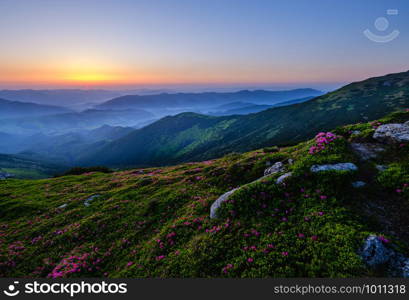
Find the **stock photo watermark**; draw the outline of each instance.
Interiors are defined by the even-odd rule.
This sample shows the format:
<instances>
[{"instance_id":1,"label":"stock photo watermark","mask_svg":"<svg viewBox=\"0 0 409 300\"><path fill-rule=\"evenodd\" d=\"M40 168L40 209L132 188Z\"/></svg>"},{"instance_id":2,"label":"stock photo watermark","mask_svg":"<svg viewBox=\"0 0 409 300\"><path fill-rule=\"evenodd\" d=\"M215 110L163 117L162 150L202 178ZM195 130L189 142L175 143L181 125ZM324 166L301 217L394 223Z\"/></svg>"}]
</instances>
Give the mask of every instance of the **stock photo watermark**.
<instances>
[{"instance_id":1,"label":"stock photo watermark","mask_svg":"<svg viewBox=\"0 0 409 300\"><path fill-rule=\"evenodd\" d=\"M21 293L25 295L47 294L66 295L73 297L78 294L127 294L127 284L125 283L99 282L89 283L84 281L76 282L39 282L35 281L22 284L15 280L13 283L8 285L6 289L3 290L3 294L9 297L15 297Z\"/></svg>"},{"instance_id":2,"label":"stock photo watermark","mask_svg":"<svg viewBox=\"0 0 409 300\"><path fill-rule=\"evenodd\" d=\"M389 20L385 17L379 17L375 20L374 24L375 28L378 32L379 33L374 33L369 29L367 29L363 32L366 37L370 40L377 43L387 43L392 41L396 39L400 34L399 30L395 29L393 30L388 34L385 33L389 29L390 25ZM399 13L398 9L389 9L385 12L387 16L397 16Z\"/></svg>"}]
</instances>

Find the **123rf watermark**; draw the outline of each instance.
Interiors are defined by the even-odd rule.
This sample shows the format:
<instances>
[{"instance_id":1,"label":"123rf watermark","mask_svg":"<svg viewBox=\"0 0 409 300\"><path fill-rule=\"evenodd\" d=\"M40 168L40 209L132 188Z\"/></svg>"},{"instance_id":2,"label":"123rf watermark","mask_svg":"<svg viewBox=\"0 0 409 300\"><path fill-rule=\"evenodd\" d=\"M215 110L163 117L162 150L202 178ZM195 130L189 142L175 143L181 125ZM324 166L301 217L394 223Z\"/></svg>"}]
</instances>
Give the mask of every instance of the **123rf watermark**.
<instances>
[{"instance_id":1,"label":"123rf watermark","mask_svg":"<svg viewBox=\"0 0 409 300\"><path fill-rule=\"evenodd\" d=\"M13 297L21 294L32 295L50 294L61 295L68 295L71 297L82 294L127 294L127 283L108 283L104 281L100 282L90 283L84 281L68 283L66 282L39 282L35 281L22 284L18 281L15 281L3 291L3 294L9 297Z\"/></svg>"},{"instance_id":2,"label":"123rf watermark","mask_svg":"<svg viewBox=\"0 0 409 300\"><path fill-rule=\"evenodd\" d=\"M406 295L407 291L407 288L405 284L373 284L351 285L332 286L330 285L301 285L295 284L297 285L284 285L274 286L273 293L277 295L286 295L290 294L297 295L329 295L333 294L356 295Z\"/></svg>"}]
</instances>

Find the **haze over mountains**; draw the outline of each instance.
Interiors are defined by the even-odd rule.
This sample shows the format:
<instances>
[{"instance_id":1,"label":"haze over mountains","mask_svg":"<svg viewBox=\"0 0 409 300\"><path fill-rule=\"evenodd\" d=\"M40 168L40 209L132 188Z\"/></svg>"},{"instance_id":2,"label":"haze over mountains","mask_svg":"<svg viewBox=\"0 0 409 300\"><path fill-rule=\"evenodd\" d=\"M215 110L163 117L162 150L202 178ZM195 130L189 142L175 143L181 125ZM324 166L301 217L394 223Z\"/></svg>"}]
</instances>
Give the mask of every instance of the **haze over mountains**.
<instances>
[{"instance_id":1,"label":"haze over mountains","mask_svg":"<svg viewBox=\"0 0 409 300\"><path fill-rule=\"evenodd\" d=\"M147 95L151 91L145 91L146 95L135 95L115 98L89 109L80 111L66 107L6 100L0 100L0 153L15 154L22 154L31 159L49 160L59 164L68 165L79 163L80 158L85 156L91 151L102 148L110 142L120 138L134 130L148 125L165 116L174 115L186 111L218 115L235 114L246 114L263 110L276 105L285 105L293 102L306 101L316 95L323 93L312 89L299 89L290 91L242 91L231 93L182 93L174 94L166 93ZM23 90L21 91L1 91L3 95L14 98L20 96L24 99L35 102L50 103L57 102L68 107L69 98L74 97L73 102L75 106L82 101L94 100L99 97L107 97L113 94L102 91L93 92L77 90L35 91ZM229 111L228 107L240 109ZM238 106L233 103L246 103Z\"/></svg>"},{"instance_id":2,"label":"haze over mountains","mask_svg":"<svg viewBox=\"0 0 409 300\"><path fill-rule=\"evenodd\" d=\"M288 91L277 91L255 90L254 91L244 90L236 92L226 93L207 92L203 93L178 93L170 94L166 93L155 95L129 95L113 99L96 106L97 109L152 109L156 111L187 112L196 112L201 111L205 112L208 110L224 104L239 102L249 102L258 105L262 104L267 105L274 105L278 103L301 98L317 96L323 93L313 89L297 89Z\"/></svg>"},{"instance_id":3,"label":"haze over mountains","mask_svg":"<svg viewBox=\"0 0 409 300\"><path fill-rule=\"evenodd\" d=\"M71 112L70 110L62 107L47 105L41 105L32 103L13 101L2 99L0 97L0 119L7 119L27 117L36 117L57 114L67 113Z\"/></svg>"}]
</instances>

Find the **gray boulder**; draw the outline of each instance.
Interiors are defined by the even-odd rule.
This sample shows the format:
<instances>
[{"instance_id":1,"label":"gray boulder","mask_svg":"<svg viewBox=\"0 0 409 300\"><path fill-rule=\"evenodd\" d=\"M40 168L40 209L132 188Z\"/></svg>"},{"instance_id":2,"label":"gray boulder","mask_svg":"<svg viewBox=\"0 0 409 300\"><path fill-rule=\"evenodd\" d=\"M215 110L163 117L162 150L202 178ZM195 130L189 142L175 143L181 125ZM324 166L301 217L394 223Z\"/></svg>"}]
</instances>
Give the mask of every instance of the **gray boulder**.
<instances>
[{"instance_id":1,"label":"gray boulder","mask_svg":"<svg viewBox=\"0 0 409 300\"><path fill-rule=\"evenodd\" d=\"M373 133L373 138L382 142L389 143L397 143L408 142L409 140L409 122L405 122L407 123L399 124L387 124L379 126L375 131L374 135Z\"/></svg>"},{"instance_id":2,"label":"gray boulder","mask_svg":"<svg viewBox=\"0 0 409 300\"><path fill-rule=\"evenodd\" d=\"M366 240L363 246L362 250L360 254L364 262L369 266L374 267L385 264L390 260L393 255L393 252L384 246L383 242L375 235L370 235Z\"/></svg>"},{"instance_id":3,"label":"gray boulder","mask_svg":"<svg viewBox=\"0 0 409 300\"><path fill-rule=\"evenodd\" d=\"M264 172L264 176L275 174L280 172L284 172L285 170L284 164L281 162L275 162L271 167L267 168Z\"/></svg>"},{"instance_id":4,"label":"gray boulder","mask_svg":"<svg viewBox=\"0 0 409 300\"><path fill-rule=\"evenodd\" d=\"M339 163L335 164L315 165L312 166L310 170L315 173L317 172L330 171L354 171L358 170L357 166L355 164L351 163Z\"/></svg>"},{"instance_id":5,"label":"gray boulder","mask_svg":"<svg viewBox=\"0 0 409 300\"><path fill-rule=\"evenodd\" d=\"M232 194L237 190L240 188L236 188L232 190L227 192L221 196L211 205L210 212L210 218L212 219L217 218L217 211L220 207L223 202L227 201Z\"/></svg>"},{"instance_id":6,"label":"gray boulder","mask_svg":"<svg viewBox=\"0 0 409 300\"><path fill-rule=\"evenodd\" d=\"M369 266L375 268L381 266L387 267L386 268L388 276L393 277L400 277L409 278L409 259L400 253L393 250L389 248L384 244L380 238L374 235L370 235L365 241L363 246L359 254L365 263Z\"/></svg>"}]
</instances>

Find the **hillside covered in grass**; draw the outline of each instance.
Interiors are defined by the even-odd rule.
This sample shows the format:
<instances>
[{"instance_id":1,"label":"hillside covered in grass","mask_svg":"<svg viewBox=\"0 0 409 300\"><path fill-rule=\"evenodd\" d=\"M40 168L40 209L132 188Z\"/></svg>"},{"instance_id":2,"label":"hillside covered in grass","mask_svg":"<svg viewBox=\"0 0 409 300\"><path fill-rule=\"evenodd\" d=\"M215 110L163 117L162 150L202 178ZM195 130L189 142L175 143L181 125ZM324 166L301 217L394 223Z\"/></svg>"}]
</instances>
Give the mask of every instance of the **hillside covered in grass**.
<instances>
[{"instance_id":1,"label":"hillside covered in grass","mask_svg":"<svg viewBox=\"0 0 409 300\"><path fill-rule=\"evenodd\" d=\"M242 154L233 153L219 159L160 168L136 169L111 173L91 173L40 180L25 180L9 179L0 181L0 277L285 277L336 277L391 276L386 264L370 268L359 254L366 237L374 235L387 247L408 256L409 168L409 143L382 143L372 137L375 131L381 124L397 123L401 124L409 120L409 112L399 112L374 122L344 126L291 147L269 147ZM313 172L314 166L348 163L356 165L356 170ZM210 207L221 195L240 186L220 207L216 218L210 219ZM285 170L263 177L265 169L281 161ZM365 158L359 148L366 144L367 149L377 149ZM292 173L283 182L275 183L283 174Z\"/></svg>"}]
</instances>

